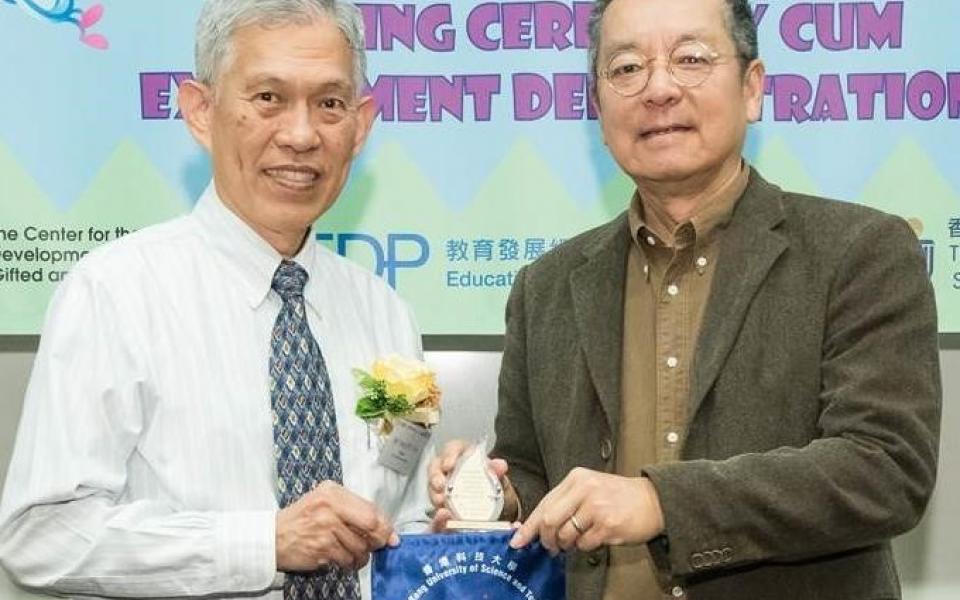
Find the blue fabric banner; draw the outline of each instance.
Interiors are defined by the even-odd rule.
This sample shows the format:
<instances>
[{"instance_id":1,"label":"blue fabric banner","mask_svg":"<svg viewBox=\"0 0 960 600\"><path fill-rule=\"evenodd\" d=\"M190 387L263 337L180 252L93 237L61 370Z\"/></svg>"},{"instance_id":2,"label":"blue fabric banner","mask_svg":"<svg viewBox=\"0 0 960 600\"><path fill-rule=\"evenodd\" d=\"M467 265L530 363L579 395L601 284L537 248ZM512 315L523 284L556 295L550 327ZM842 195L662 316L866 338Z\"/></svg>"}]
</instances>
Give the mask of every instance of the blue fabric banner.
<instances>
[{"instance_id":1,"label":"blue fabric banner","mask_svg":"<svg viewBox=\"0 0 960 600\"><path fill-rule=\"evenodd\" d=\"M536 541L525 549L513 550L507 544L513 532L470 532L463 533L403 535L399 547L379 550L374 554L372 580L374 600L467 600L471 599L510 600L563 600L566 594L563 556L553 557Z\"/></svg>"}]
</instances>

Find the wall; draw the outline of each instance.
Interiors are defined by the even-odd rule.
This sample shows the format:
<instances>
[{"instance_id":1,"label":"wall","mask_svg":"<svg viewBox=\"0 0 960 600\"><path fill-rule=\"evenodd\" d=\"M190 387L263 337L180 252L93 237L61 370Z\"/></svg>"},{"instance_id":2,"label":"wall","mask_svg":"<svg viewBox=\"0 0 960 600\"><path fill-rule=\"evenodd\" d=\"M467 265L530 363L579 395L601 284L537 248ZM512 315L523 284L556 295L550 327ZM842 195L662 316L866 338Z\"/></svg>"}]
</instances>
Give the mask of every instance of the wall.
<instances>
[{"instance_id":1,"label":"wall","mask_svg":"<svg viewBox=\"0 0 960 600\"><path fill-rule=\"evenodd\" d=\"M960 350L952 349L941 352L944 381L944 409L939 484L928 513L917 529L898 539L895 543L906 600L952 600L960 596L960 571L955 567L960 551L960 494L960 408L952 400L960 398ZM437 434L441 441L454 437L477 438L491 431L495 411L496 381L500 358L499 352L434 351L427 353L427 359L439 372L447 409L444 422ZM0 483L4 479L35 346L34 338L0 338ZM36 597L13 588L0 570L0 600L19 600Z\"/></svg>"}]
</instances>

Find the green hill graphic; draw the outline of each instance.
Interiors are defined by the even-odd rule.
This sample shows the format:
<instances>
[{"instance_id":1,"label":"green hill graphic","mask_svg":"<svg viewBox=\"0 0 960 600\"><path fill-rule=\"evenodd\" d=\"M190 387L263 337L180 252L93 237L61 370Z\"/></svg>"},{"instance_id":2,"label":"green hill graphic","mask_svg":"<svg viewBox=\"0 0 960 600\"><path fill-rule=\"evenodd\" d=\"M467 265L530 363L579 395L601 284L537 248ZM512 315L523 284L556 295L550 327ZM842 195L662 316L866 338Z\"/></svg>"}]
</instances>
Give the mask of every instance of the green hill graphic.
<instances>
[{"instance_id":1,"label":"green hill graphic","mask_svg":"<svg viewBox=\"0 0 960 600\"><path fill-rule=\"evenodd\" d=\"M960 199L921 146L912 139L905 139L895 149L866 184L859 199L863 204L910 219L920 219L924 224L922 237L936 234L936 229L942 229L945 233L949 217L957 217L960 210Z\"/></svg>"},{"instance_id":2,"label":"green hill graphic","mask_svg":"<svg viewBox=\"0 0 960 600\"><path fill-rule=\"evenodd\" d=\"M775 183L784 189L799 193L815 195L819 193L818 187L801 162L795 155L783 138L778 136L771 139L761 147L753 164L765 179Z\"/></svg>"},{"instance_id":3,"label":"green hill graphic","mask_svg":"<svg viewBox=\"0 0 960 600\"><path fill-rule=\"evenodd\" d=\"M389 232L415 227L420 230L439 217L440 225L437 229L442 230L450 213L441 201L429 180L409 157L400 143L387 143L382 145L377 152L367 163L367 169L354 173L337 202L318 222L317 230Z\"/></svg>"},{"instance_id":4,"label":"green hill graphic","mask_svg":"<svg viewBox=\"0 0 960 600\"><path fill-rule=\"evenodd\" d=\"M463 214L464 225L468 225L467 230L477 234L549 235L566 237L580 230L585 216L567 190L563 187L529 140L519 137L486 180L478 189L474 198Z\"/></svg>"},{"instance_id":5,"label":"green hill graphic","mask_svg":"<svg viewBox=\"0 0 960 600\"><path fill-rule=\"evenodd\" d=\"M610 220L628 208L629 204L636 189L635 183L622 171L619 171L608 180L602 189L600 206L598 208L602 213L602 221Z\"/></svg>"},{"instance_id":6,"label":"green hill graphic","mask_svg":"<svg viewBox=\"0 0 960 600\"><path fill-rule=\"evenodd\" d=\"M37 222L42 223L51 223L57 214L36 182L20 164L8 146L0 138L0 201L0 227L7 228L14 225Z\"/></svg>"},{"instance_id":7,"label":"green hill graphic","mask_svg":"<svg viewBox=\"0 0 960 600\"><path fill-rule=\"evenodd\" d=\"M74 264L76 253L89 250L102 242L88 238L90 228L109 230L112 238L116 226L135 229L170 218L186 211L187 207L173 189L159 173L140 148L129 140L120 143L75 204L65 213L57 211L29 175L19 165L8 148L0 142L0 178L3 182L2 194L5 201L0 204L0 227L24 230L29 227L50 230L55 235L62 231L69 231L80 237L77 241L26 239L22 236L17 242L0 243L0 249L22 253L9 255L10 260L0 262L0 267L20 269L42 277L41 281L0 281L0 308L4 317L0 323L0 334L30 334L39 332L49 299L60 276ZM44 253L39 261L30 261L23 251L38 252ZM74 251L57 261L50 252ZM36 234L26 232L36 239Z\"/></svg>"},{"instance_id":8,"label":"green hill graphic","mask_svg":"<svg viewBox=\"0 0 960 600\"><path fill-rule=\"evenodd\" d=\"M595 203L572 197L529 140L518 137L463 210L447 209L426 173L412 160L399 141L386 142L351 178L339 201L317 222L317 232L369 234L376 241L350 240L346 256L371 269L394 263L398 291L414 304L424 332L479 334L502 331L502 311L514 273L531 259L530 248L550 248L555 243L611 218L625 208L635 187L630 179L618 172L605 182ZM92 227L112 232L116 227L137 228L185 213L190 207L132 139L120 143L73 206L65 213L58 212L7 146L0 142L0 228L21 231L28 226L85 231ZM960 330L960 309L953 277L960 267L952 262L949 219L960 218L960 199L918 143L908 139L898 146L865 187L860 202L909 218L935 246L933 279L940 303L942 330ZM55 283L46 279L41 282L0 282L0 334L36 333ZM765 176L789 189L817 193L816 184L782 138L771 138L760 150L754 163ZM26 241L22 239L0 241L0 250L20 251L36 247L51 248L59 244ZM416 269L401 267L422 258L421 238L429 244L429 262ZM97 244L85 238L81 242L58 245L84 251ZM0 268L32 267L0 260ZM49 270L68 269L70 264L44 266Z\"/></svg>"},{"instance_id":9,"label":"green hill graphic","mask_svg":"<svg viewBox=\"0 0 960 600\"><path fill-rule=\"evenodd\" d=\"M36 231L48 229L58 225L60 216L35 181L19 163L8 146L0 140L0 227L4 232L0 239L0 275L0 314L4 315L0 321L0 334L33 334L39 330L48 299L55 285L44 279L38 282L32 280L32 274L40 267L35 263L30 263L16 258L17 254L36 248L39 244L26 238L37 236ZM23 282L12 269L30 273L31 279Z\"/></svg>"},{"instance_id":10,"label":"green hill graphic","mask_svg":"<svg viewBox=\"0 0 960 600\"><path fill-rule=\"evenodd\" d=\"M160 173L147 156L132 140L122 140L87 188L65 216L76 225L93 225L111 229L119 225L129 228L137 228L167 220L186 212L189 208L180 195Z\"/></svg>"},{"instance_id":11,"label":"green hill graphic","mask_svg":"<svg viewBox=\"0 0 960 600\"><path fill-rule=\"evenodd\" d=\"M960 237L950 237L950 219L960 219L960 198L921 146L913 139L905 139L899 144L866 185L859 199L863 204L901 216L910 222L920 238L933 243L934 271L931 280L937 295L940 331L960 331L960 291L954 288L959 282L954 276L960 269L960 262L954 262L952 245L960 245Z\"/></svg>"}]
</instances>

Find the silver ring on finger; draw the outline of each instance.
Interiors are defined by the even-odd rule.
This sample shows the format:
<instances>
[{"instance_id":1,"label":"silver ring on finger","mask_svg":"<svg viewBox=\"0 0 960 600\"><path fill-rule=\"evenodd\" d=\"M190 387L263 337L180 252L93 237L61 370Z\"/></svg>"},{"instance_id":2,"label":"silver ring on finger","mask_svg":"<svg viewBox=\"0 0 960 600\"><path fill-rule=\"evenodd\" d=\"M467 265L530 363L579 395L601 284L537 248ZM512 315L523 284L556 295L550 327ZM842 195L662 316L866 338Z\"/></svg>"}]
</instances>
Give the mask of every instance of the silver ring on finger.
<instances>
[{"instance_id":1,"label":"silver ring on finger","mask_svg":"<svg viewBox=\"0 0 960 600\"><path fill-rule=\"evenodd\" d=\"M581 523L575 514L570 517L569 521L579 534L582 535L585 533L586 529Z\"/></svg>"}]
</instances>

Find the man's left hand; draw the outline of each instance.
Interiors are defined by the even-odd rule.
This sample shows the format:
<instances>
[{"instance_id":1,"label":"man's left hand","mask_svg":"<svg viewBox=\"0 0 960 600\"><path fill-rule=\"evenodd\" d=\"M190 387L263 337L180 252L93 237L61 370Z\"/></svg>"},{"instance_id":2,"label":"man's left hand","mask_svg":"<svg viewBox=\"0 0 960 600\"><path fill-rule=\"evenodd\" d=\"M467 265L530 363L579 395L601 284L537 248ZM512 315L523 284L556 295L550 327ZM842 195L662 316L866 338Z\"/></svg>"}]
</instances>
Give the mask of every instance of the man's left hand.
<instances>
[{"instance_id":1,"label":"man's left hand","mask_svg":"<svg viewBox=\"0 0 960 600\"><path fill-rule=\"evenodd\" d=\"M514 548L524 547L537 537L550 552L575 549L590 551L602 545L643 544L663 532L664 520L657 492L650 480L644 477L634 478L613 475L578 467L569 473L559 485L548 493L517 531L509 544Z\"/></svg>"}]
</instances>

